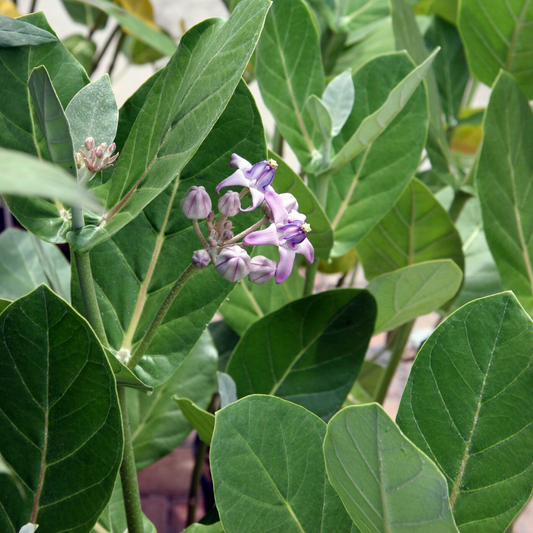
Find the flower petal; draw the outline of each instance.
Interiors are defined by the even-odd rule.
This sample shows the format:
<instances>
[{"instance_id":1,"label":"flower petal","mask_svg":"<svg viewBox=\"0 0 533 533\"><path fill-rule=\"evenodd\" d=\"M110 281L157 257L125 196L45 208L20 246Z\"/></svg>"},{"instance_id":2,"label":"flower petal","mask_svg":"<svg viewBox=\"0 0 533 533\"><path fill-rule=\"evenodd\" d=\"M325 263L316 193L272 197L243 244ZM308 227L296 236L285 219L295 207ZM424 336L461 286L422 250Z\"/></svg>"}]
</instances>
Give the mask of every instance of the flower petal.
<instances>
[{"instance_id":1,"label":"flower petal","mask_svg":"<svg viewBox=\"0 0 533 533\"><path fill-rule=\"evenodd\" d=\"M279 253L280 259L276 273L276 283L279 284L284 282L290 275L292 271L293 266L295 257L295 252L284 247L279 247Z\"/></svg>"},{"instance_id":2,"label":"flower petal","mask_svg":"<svg viewBox=\"0 0 533 533\"><path fill-rule=\"evenodd\" d=\"M238 155L234 153L231 156L230 163L230 167L233 168L237 168L241 170L248 170L252 168L252 167L251 163L246 160Z\"/></svg>"},{"instance_id":3,"label":"flower petal","mask_svg":"<svg viewBox=\"0 0 533 533\"><path fill-rule=\"evenodd\" d=\"M298 250L297 248L296 252L303 255L306 260L310 263L314 263L314 249L308 238L305 239L305 240L298 245Z\"/></svg>"},{"instance_id":4,"label":"flower petal","mask_svg":"<svg viewBox=\"0 0 533 533\"><path fill-rule=\"evenodd\" d=\"M250 192L252 197L252 205L249 207L245 209L240 208L241 213L242 212L248 212L252 211L258 207L263 202L264 198L264 194L256 189L252 188L250 188Z\"/></svg>"},{"instance_id":5,"label":"flower petal","mask_svg":"<svg viewBox=\"0 0 533 533\"><path fill-rule=\"evenodd\" d=\"M250 182L245 176L243 172L239 169L230 176L219 183L215 190L218 195L220 190L220 189L226 187L233 186L237 186L235 185L241 186L248 187Z\"/></svg>"},{"instance_id":6,"label":"flower petal","mask_svg":"<svg viewBox=\"0 0 533 533\"><path fill-rule=\"evenodd\" d=\"M270 217L270 221L276 223L281 223L288 217L288 213L283 203L283 198L273 190L270 190L266 192L264 197L269 207L271 212Z\"/></svg>"},{"instance_id":7,"label":"flower petal","mask_svg":"<svg viewBox=\"0 0 533 533\"><path fill-rule=\"evenodd\" d=\"M254 232L246 236L243 240L244 243L250 245L272 245L279 246L279 242L277 234L277 230L275 224L271 224L268 228Z\"/></svg>"}]
</instances>

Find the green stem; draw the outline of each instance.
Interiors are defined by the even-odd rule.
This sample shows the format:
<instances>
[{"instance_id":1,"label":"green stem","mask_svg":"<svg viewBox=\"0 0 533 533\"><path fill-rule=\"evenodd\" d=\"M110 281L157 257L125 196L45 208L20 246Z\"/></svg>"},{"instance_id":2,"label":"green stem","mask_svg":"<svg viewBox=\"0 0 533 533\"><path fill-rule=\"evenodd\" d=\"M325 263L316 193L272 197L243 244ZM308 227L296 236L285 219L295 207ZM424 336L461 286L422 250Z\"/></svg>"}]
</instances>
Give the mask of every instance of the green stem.
<instances>
[{"instance_id":1,"label":"green stem","mask_svg":"<svg viewBox=\"0 0 533 533\"><path fill-rule=\"evenodd\" d=\"M191 263L184 271L172 287L157 312L144 336L139 344L132 354L130 359L127 364L128 368L133 369L135 368L150 345L172 304L188 280L200 269Z\"/></svg>"},{"instance_id":2,"label":"green stem","mask_svg":"<svg viewBox=\"0 0 533 533\"><path fill-rule=\"evenodd\" d=\"M119 385L118 390L119 400L122 413L124 440L124 449L123 460L120 469L120 473L126 516L128 531L130 533L144 533L143 516L140 496L132 441L126 399L126 389Z\"/></svg>"},{"instance_id":3,"label":"green stem","mask_svg":"<svg viewBox=\"0 0 533 533\"><path fill-rule=\"evenodd\" d=\"M283 149L284 141L283 137L276 124L274 133L273 142L273 151L281 157L283 157Z\"/></svg>"},{"instance_id":4,"label":"green stem","mask_svg":"<svg viewBox=\"0 0 533 533\"><path fill-rule=\"evenodd\" d=\"M449 215L452 221L455 223L459 217L463 209L467 202L472 196L464 191L458 190L455 193L454 198L449 209Z\"/></svg>"},{"instance_id":5,"label":"green stem","mask_svg":"<svg viewBox=\"0 0 533 533\"><path fill-rule=\"evenodd\" d=\"M397 368L402 358L403 353L411 332L414 322L414 320L401 326L394 332L395 336L391 355L380 381L378 385L375 397L375 401L381 404L384 402L388 390Z\"/></svg>"}]
</instances>

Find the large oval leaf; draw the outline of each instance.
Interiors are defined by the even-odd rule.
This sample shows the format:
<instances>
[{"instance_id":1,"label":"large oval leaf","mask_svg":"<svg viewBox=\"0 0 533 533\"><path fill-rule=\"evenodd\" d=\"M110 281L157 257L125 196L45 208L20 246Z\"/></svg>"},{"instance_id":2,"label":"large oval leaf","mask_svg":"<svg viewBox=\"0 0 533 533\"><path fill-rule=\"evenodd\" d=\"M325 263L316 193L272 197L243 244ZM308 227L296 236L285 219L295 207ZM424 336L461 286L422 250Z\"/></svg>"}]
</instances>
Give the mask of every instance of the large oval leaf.
<instances>
[{"instance_id":1,"label":"large oval leaf","mask_svg":"<svg viewBox=\"0 0 533 533\"><path fill-rule=\"evenodd\" d=\"M338 497L327 480L322 448L326 427L324 422L302 407L275 397L250 396L228 406L217 412L210 457L216 503L225 533L263 533L267 531L274 533L350 533L352 524Z\"/></svg>"},{"instance_id":2,"label":"large oval leaf","mask_svg":"<svg viewBox=\"0 0 533 533\"><path fill-rule=\"evenodd\" d=\"M458 24L465 47L470 68L474 76L487 85L492 85L501 68L507 71L513 75L530 100L533 96L533 72L531 68L530 58L533 51L533 4L528 0L516 0L512 2L494 2L490 0L462 0L460 3Z\"/></svg>"},{"instance_id":3,"label":"large oval leaf","mask_svg":"<svg viewBox=\"0 0 533 533\"><path fill-rule=\"evenodd\" d=\"M427 340L416 359L401 401L397 421L406 435L435 461L447 478L452 508L458 528L465 533L503 533L528 500L533 489L533 324L512 293L502 293L469 303L448 317Z\"/></svg>"},{"instance_id":4,"label":"large oval leaf","mask_svg":"<svg viewBox=\"0 0 533 533\"><path fill-rule=\"evenodd\" d=\"M7 48L23 46L37 46L57 41L57 37L53 34L43 29L37 27L22 20L18 20L2 14L0 17L0 48Z\"/></svg>"},{"instance_id":5,"label":"large oval leaf","mask_svg":"<svg viewBox=\"0 0 533 533\"><path fill-rule=\"evenodd\" d=\"M364 151L331 176L328 190L327 213L335 233L335 243L331 255L335 257L343 255L355 246L395 204L416 171L426 139L428 115L425 88L420 84L407 103L401 101L405 106L377 139L367 146L363 145ZM356 102L349 118L339 136L335 140L334 145L338 150L349 141L365 119L382 107L394 89L413 71L414 64L405 53L395 53L379 57L366 64L353 77L356 96Z\"/></svg>"},{"instance_id":6,"label":"large oval leaf","mask_svg":"<svg viewBox=\"0 0 533 533\"><path fill-rule=\"evenodd\" d=\"M533 192L531 185L533 178L533 154L526 147L533 142L533 116L526 98L520 90L517 84L509 74L502 73L495 84L485 116L484 127L484 139L477 169L476 181L479 192L486 238L499 272L503 287L513 290L529 313L533 313L533 213L530 207L533 200Z\"/></svg>"},{"instance_id":7,"label":"large oval leaf","mask_svg":"<svg viewBox=\"0 0 533 533\"><path fill-rule=\"evenodd\" d=\"M447 212L424 184L414 178L395 206L379 223L365 239L358 244L357 250L364 267L366 277L370 280L379 275L421 262L442 259L452 259L463 271L464 263L461 239Z\"/></svg>"},{"instance_id":8,"label":"large oval leaf","mask_svg":"<svg viewBox=\"0 0 533 533\"><path fill-rule=\"evenodd\" d=\"M446 480L433 463L401 433L396 425L378 404L347 407L334 416L328 425L324 446L324 452L328 476L333 486L341 498L350 515L362 533L457 533L448 499Z\"/></svg>"},{"instance_id":9,"label":"large oval leaf","mask_svg":"<svg viewBox=\"0 0 533 533\"><path fill-rule=\"evenodd\" d=\"M264 393L282 397L305 407L325 420L329 419L341 406L356 378L362 363L373 331L376 314L376 306L373 298L368 292L355 289L338 289L310 296L291 303L251 325L239 342L228 364L227 371L236 382L239 398L254 393Z\"/></svg>"},{"instance_id":10,"label":"large oval leaf","mask_svg":"<svg viewBox=\"0 0 533 533\"><path fill-rule=\"evenodd\" d=\"M1 531L16 533L26 522L38 523L42 533L56 533L64 531L83 533L90 531L111 495L122 456L121 418L114 377L102 348L91 328L75 311L46 287L42 286L10 305L0 317L0 372L3 378L0 393L0 449L3 457L23 484L26 496L24 504L4 493L0 506ZM6 521L6 515L17 519L14 523Z\"/></svg>"}]
</instances>

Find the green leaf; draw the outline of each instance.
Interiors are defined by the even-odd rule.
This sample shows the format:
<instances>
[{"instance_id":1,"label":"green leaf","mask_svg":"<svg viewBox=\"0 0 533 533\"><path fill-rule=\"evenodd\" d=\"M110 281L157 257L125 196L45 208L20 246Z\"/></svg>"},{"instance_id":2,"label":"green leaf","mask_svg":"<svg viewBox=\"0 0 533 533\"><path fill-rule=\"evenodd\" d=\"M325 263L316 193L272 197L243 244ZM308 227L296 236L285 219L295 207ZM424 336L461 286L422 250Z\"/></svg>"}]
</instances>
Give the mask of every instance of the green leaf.
<instances>
[{"instance_id":1,"label":"green leaf","mask_svg":"<svg viewBox=\"0 0 533 533\"><path fill-rule=\"evenodd\" d=\"M218 391L220 398L220 409L238 400L237 394L236 385L234 381L229 374L223 373L225 372L217 372Z\"/></svg>"},{"instance_id":2,"label":"green leaf","mask_svg":"<svg viewBox=\"0 0 533 533\"><path fill-rule=\"evenodd\" d=\"M209 325L208 330L210 333L217 350L219 361L218 368L219 372L225 372L227 362L229 358L240 338L227 324L224 320L219 320L217 321L212 321ZM236 290L239 286L237 284Z\"/></svg>"},{"instance_id":3,"label":"green leaf","mask_svg":"<svg viewBox=\"0 0 533 533\"><path fill-rule=\"evenodd\" d=\"M342 2L336 2L335 20L335 24L338 29L337 33L343 32L350 33L357 31L365 30L368 26L381 20L389 15L390 8L387 0L349 0Z\"/></svg>"},{"instance_id":4,"label":"green leaf","mask_svg":"<svg viewBox=\"0 0 533 533\"><path fill-rule=\"evenodd\" d=\"M14 228L10 228L0 233L0 297L9 300L15 300L34 290L40 285L45 283L65 300L70 301L70 265L57 246L40 241L27 232Z\"/></svg>"},{"instance_id":5,"label":"green leaf","mask_svg":"<svg viewBox=\"0 0 533 533\"><path fill-rule=\"evenodd\" d=\"M117 105L109 77L107 73L99 79L87 85L76 94L70 102L65 111L69 124L74 149L78 151L88 137L94 137L95 145L105 142L109 145L114 141L116 135L119 115Z\"/></svg>"},{"instance_id":6,"label":"green leaf","mask_svg":"<svg viewBox=\"0 0 533 533\"><path fill-rule=\"evenodd\" d=\"M313 153L320 143L320 134L314 128L310 115L304 109L310 95L322 95L325 86L324 75L320 52L319 36L310 9L303 0L287 0L282 2L274 2L266 21L264 30L259 41L256 54L256 75L264 102L271 112L282 135L294 151L301 164L305 167L311 163Z\"/></svg>"},{"instance_id":7,"label":"green leaf","mask_svg":"<svg viewBox=\"0 0 533 533\"><path fill-rule=\"evenodd\" d=\"M0 15L0 48L7 48L25 46L37 46L48 43L57 41L57 37L53 34L45 30L27 23L22 20L12 18L4 15Z\"/></svg>"},{"instance_id":8,"label":"green leaf","mask_svg":"<svg viewBox=\"0 0 533 533\"><path fill-rule=\"evenodd\" d=\"M104 349L109 363L114 373L117 384L139 390L149 395L153 393L154 388L144 384L129 368L119 361L116 355L106 348Z\"/></svg>"},{"instance_id":9,"label":"green leaf","mask_svg":"<svg viewBox=\"0 0 533 533\"><path fill-rule=\"evenodd\" d=\"M215 423L215 416L203 409L187 398L180 398L175 395L173 398L176 402L182 413L188 421L198 433L199 438L210 447Z\"/></svg>"},{"instance_id":10,"label":"green leaf","mask_svg":"<svg viewBox=\"0 0 533 533\"><path fill-rule=\"evenodd\" d=\"M464 271L464 260L461 239L447 212L424 184L414 178L393 209L379 223L366 238L358 244L357 250L364 268L366 279L371 280L378 276L413 264L442 259L452 259Z\"/></svg>"},{"instance_id":11,"label":"green leaf","mask_svg":"<svg viewBox=\"0 0 533 533\"><path fill-rule=\"evenodd\" d=\"M141 213L143 209L171 183L187 164L213 127L227 105L239 82L257 41L269 6L269 0L242 0L227 22L217 19L208 20L193 28L182 37L179 48L158 77L149 93L116 163L116 169L111 179L106 205L109 211L102 225L89 224L81 232L71 233L68 241L80 251L86 251L109 238Z\"/></svg>"},{"instance_id":12,"label":"green leaf","mask_svg":"<svg viewBox=\"0 0 533 533\"><path fill-rule=\"evenodd\" d=\"M63 40L63 44L82 66L87 72L91 71L93 63L93 59L96 54L97 44L92 40L87 38L80 34L76 34L70 36Z\"/></svg>"},{"instance_id":13,"label":"green leaf","mask_svg":"<svg viewBox=\"0 0 533 533\"><path fill-rule=\"evenodd\" d=\"M297 198L299 205L299 211L307 216L306 222L311 225L312 230L308 237L314 248L316 257L327 259L333 244L333 232L329 221L322 207L313 193L298 174L294 172L291 168L280 156L269 150L269 157L275 159L278 165L275 176L275 188L278 193L288 192L292 194Z\"/></svg>"},{"instance_id":14,"label":"green leaf","mask_svg":"<svg viewBox=\"0 0 533 533\"><path fill-rule=\"evenodd\" d=\"M209 525L205 525L197 523L191 525L182 532L185 533L224 533L224 530L220 522Z\"/></svg>"},{"instance_id":15,"label":"green leaf","mask_svg":"<svg viewBox=\"0 0 533 533\"><path fill-rule=\"evenodd\" d=\"M171 287L189 264L193 252L201 247L190 220L185 217L180 207L180 200L191 185L202 185L212 194L217 184L231 172L229 165L231 154L235 152L253 162L264 160L266 155L265 137L259 113L248 88L241 82L226 109L211 132L177 180L144 209L143 213L110 239L95 248L90 257L100 308L103 314L107 337L113 349L119 352L123 350L125 361L130 352L137 346ZM172 306L145 356L135 370L136 375L146 384L156 386L168 379L195 345L218 308L235 286L225 280L211 266L199 272L189 281ZM235 218L235 233L242 231L262 216L255 212ZM73 303L82 313L84 308L79 292L73 292ZM108 276L111 268L116 274L112 277ZM204 222L201 227L207 233Z\"/></svg>"},{"instance_id":16,"label":"green leaf","mask_svg":"<svg viewBox=\"0 0 533 533\"><path fill-rule=\"evenodd\" d=\"M8 516L21 516L23 522L7 525L0 522L2 531L10 532L28 522L39 523L42 533L54 533L58 531L87 532L96 520L110 498L121 461L123 443L120 412L114 378L101 346L89 325L69 306L43 285L10 305L0 317L0 329L3 333L0 349L0 364L2 379L0 394L0 449L5 460L14 471L24 486L28 498L18 510L13 500L2 499L0 506ZM98 449L98 461L94 460Z\"/></svg>"},{"instance_id":17,"label":"green leaf","mask_svg":"<svg viewBox=\"0 0 533 533\"><path fill-rule=\"evenodd\" d=\"M443 112L437 83L433 69L429 69L426 75L426 81L428 93L429 113L429 124L427 150L434 170L442 170L442 175L448 184L457 188L459 177L456 165L450 152L442 119ZM413 8L404 0L391 0L393 24L397 50L406 49L417 65L423 64L428 56L422 36L414 15Z\"/></svg>"},{"instance_id":18,"label":"green leaf","mask_svg":"<svg viewBox=\"0 0 533 533\"><path fill-rule=\"evenodd\" d=\"M436 16L424 36L425 42L430 50L440 46L441 50L435 60L433 66L433 70L440 95L443 110L448 124L453 126L457 123L463 97L469 78L469 72L463 45L457 27Z\"/></svg>"},{"instance_id":19,"label":"green leaf","mask_svg":"<svg viewBox=\"0 0 533 533\"><path fill-rule=\"evenodd\" d=\"M378 310L374 334L384 331L389 331L418 317L433 312L454 297L460 287L462 279L462 271L452 260L441 260L439 261L430 261L409 266L375 278L366 288L376 299Z\"/></svg>"},{"instance_id":20,"label":"green leaf","mask_svg":"<svg viewBox=\"0 0 533 533\"><path fill-rule=\"evenodd\" d=\"M322 449L323 440L326 428L325 423L302 407L275 397L249 396L217 412L210 459L217 507L225 533L263 533L267 531L289 533L309 533L313 532L346 533L350 531L351 522L339 499L327 480Z\"/></svg>"},{"instance_id":21,"label":"green leaf","mask_svg":"<svg viewBox=\"0 0 533 533\"><path fill-rule=\"evenodd\" d=\"M43 134L52 162L64 169L76 177L77 171L69 125L61 104L53 86L45 66L41 66L33 69L28 80L28 87L32 100L36 120Z\"/></svg>"},{"instance_id":22,"label":"green leaf","mask_svg":"<svg viewBox=\"0 0 533 533\"><path fill-rule=\"evenodd\" d=\"M288 304L280 310L266 316L248 328L236 348L228 364L227 371L236 382L239 398L257 392L281 397L303 406L327 421L339 409L356 379L373 331L376 314L375 301L368 292L355 289L337 289L310 296Z\"/></svg>"},{"instance_id":23,"label":"green leaf","mask_svg":"<svg viewBox=\"0 0 533 533\"><path fill-rule=\"evenodd\" d=\"M463 245L463 251L465 258L465 277L463 287L458 297L454 302L453 309L457 309L472 300L500 292L502 289L497 269L486 240L483 225L480 203L478 198L471 198L464 207L457 221L456 226L460 234Z\"/></svg>"},{"instance_id":24,"label":"green leaf","mask_svg":"<svg viewBox=\"0 0 533 533\"><path fill-rule=\"evenodd\" d=\"M512 293L503 293L471 302L448 317L427 340L418 355L402 398L397 420L401 428L410 439L434 460L447 478L452 508L459 530L470 533L503 533L528 500L533 489L533 454L529 443L533 437L533 371L532 358L533 324Z\"/></svg>"},{"instance_id":25,"label":"green leaf","mask_svg":"<svg viewBox=\"0 0 533 533\"><path fill-rule=\"evenodd\" d=\"M77 0L80 2L103 11L117 20L122 27L128 30L135 35L135 37L165 55L171 56L176 51L176 45L172 39L160 30L152 27L136 16L130 13L121 7L108 0Z\"/></svg>"},{"instance_id":26,"label":"green leaf","mask_svg":"<svg viewBox=\"0 0 533 533\"><path fill-rule=\"evenodd\" d=\"M531 264L533 260L533 214L529 207L533 198L533 192L530 187L533 176L533 159L530 153L525 147L533 141L533 116L527 100L514 80L510 75L502 72L495 83L484 121L484 140L478 163L476 178L482 210L485 235L498 269L503 287L513 290L516 295L529 313L533 313L533 269Z\"/></svg>"},{"instance_id":27,"label":"green leaf","mask_svg":"<svg viewBox=\"0 0 533 533\"><path fill-rule=\"evenodd\" d=\"M107 21L107 15L98 9L82 4L77 1L67 0L61 0L65 8L74 22L85 25L91 28L95 27L97 22L101 21L96 27L97 31L105 28Z\"/></svg>"},{"instance_id":28,"label":"green leaf","mask_svg":"<svg viewBox=\"0 0 533 533\"><path fill-rule=\"evenodd\" d=\"M529 100L533 97L533 73L531 66L530 58L533 51L533 32L532 28L533 14L533 6L529 0L520 0L510 3L491 2L490 0L461 0L459 10L459 29L466 51L469 66L474 76L479 80L488 85L492 85L502 68L513 75Z\"/></svg>"},{"instance_id":29,"label":"green leaf","mask_svg":"<svg viewBox=\"0 0 533 533\"><path fill-rule=\"evenodd\" d=\"M332 132L333 137L339 134L346 121L350 115L354 104L355 94L351 72L348 70L337 76L328 84L322 96L322 100L328 109L331 115L333 121Z\"/></svg>"},{"instance_id":30,"label":"green leaf","mask_svg":"<svg viewBox=\"0 0 533 533\"><path fill-rule=\"evenodd\" d=\"M337 153L328 168L329 171L334 171L339 169L365 150L369 150L374 142L395 119L405 106L423 79L438 51L436 49L425 62L415 68L390 90L384 103L362 121L351 137Z\"/></svg>"},{"instance_id":31,"label":"green leaf","mask_svg":"<svg viewBox=\"0 0 533 533\"><path fill-rule=\"evenodd\" d=\"M446 480L436 466L400 432L396 425L378 404L347 407L334 416L328 425L324 446L324 452L329 480L341 498L349 514L362 533L399 533L407 531L411 533L457 533L447 496Z\"/></svg>"},{"instance_id":32,"label":"green leaf","mask_svg":"<svg viewBox=\"0 0 533 533\"><path fill-rule=\"evenodd\" d=\"M377 137L367 145L359 144L365 151L331 176L328 189L327 212L335 232L335 243L332 253L333 258L342 256L354 247L379 221L395 204L418 167L427 134L427 104L424 86L420 84L408 101L401 97L403 87L412 88L410 81L414 75L413 64L406 53L393 53L374 59L354 74L353 81L357 97L357 103L341 133L334 141L334 147L340 151L338 157L342 155L343 146L357 145L360 133L373 126L375 119L388 128L379 126L375 132ZM394 113L399 112L393 120L388 113L386 123L381 121L381 112L388 112L389 105Z\"/></svg>"},{"instance_id":33,"label":"green leaf","mask_svg":"<svg viewBox=\"0 0 533 533\"><path fill-rule=\"evenodd\" d=\"M93 195L77 183L75 179L62 169L45 161L41 161L35 157L19 152L0 148L0 192L6 200L10 208L16 206L16 211L20 208L25 210L29 217L30 209L37 203L32 199L26 200L26 204L16 201L11 195L26 196L37 196L45 198L56 198L68 204L82 204L97 212L101 212L102 208ZM63 224L70 225L66 211L64 211L64 218L60 218ZM38 235L42 233L35 226L29 229ZM59 214L59 210L52 203L46 202L53 209ZM40 213L35 213L35 218L39 219ZM48 220L43 220L41 224L48 224ZM19 213L14 212L19 220ZM41 200L41 205L45 203Z\"/></svg>"},{"instance_id":34,"label":"green leaf","mask_svg":"<svg viewBox=\"0 0 533 533\"><path fill-rule=\"evenodd\" d=\"M10 300L2 299L0 299L0 314L12 303Z\"/></svg>"},{"instance_id":35,"label":"green leaf","mask_svg":"<svg viewBox=\"0 0 533 533\"><path fill-rule=\"evenodd\" d=\"M203 334L196 346L166 383L156 388L151 396L131 389L127 390L128 409L137 469L140 470L152 464L169 453L185 440L193 429L172 398L174 394L181 397L186 397L202 408L207 408L217 388L217 353L208 334Z\"/></svg>"},{"instance_id":36,"label":"green leaf","mask_svg":"<svg viewBox=\"0 0 533 533\"><path fill-rule=\"evenodd\" d=\"M44 65L49 74L63 109L72 98L89 80L83 68L72 56L60 41L51 43L35 47L30 46L8 49L0 49L0 105L0 146L23 152L50 160L47 147L33 113L27 82L28 77L33 68ZM66 242L66 233L70 230L71 224L66 217L66 210L53 202L39 198L22 198L5 195L4 198L7 202L11 211L22 225L46 241L55 243ZM22 20L50 33L55 34L46 21L45 15L41 12L16 19Z\"/></svg>"},{"instance_id":37,"label":"green leaf","mask_svg":"<svg viewBox=\"0 0 533 533\"><path fill-rule=\"evenodd\" d=\"M306 110L309 114L316 128L320 132L323 144L331 143L333 126L333 120L330 111L323 101L317 95L310 95L306 104Z\"/></svg>"}]
</instances>

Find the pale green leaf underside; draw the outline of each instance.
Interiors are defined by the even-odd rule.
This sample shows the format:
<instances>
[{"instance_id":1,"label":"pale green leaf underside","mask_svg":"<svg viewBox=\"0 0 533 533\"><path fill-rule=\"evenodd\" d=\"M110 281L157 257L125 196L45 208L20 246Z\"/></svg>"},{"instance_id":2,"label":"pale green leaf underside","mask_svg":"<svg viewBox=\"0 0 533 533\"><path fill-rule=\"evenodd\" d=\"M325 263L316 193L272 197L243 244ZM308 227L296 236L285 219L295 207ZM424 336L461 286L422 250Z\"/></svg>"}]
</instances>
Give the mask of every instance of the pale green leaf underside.
<instances>
[{"instance_id":1,"label":"pale green leaf underside","mask_svg":"<svg viewBox=\"0 0 533 533\"><path fill-rule=\"evenodd\" d=\"M194 402L186 398L173 397L182 413L197 432L200 439L209 446L211 443L215 422L215 416L196 405Z\"/></svg>"}]
</instances>

